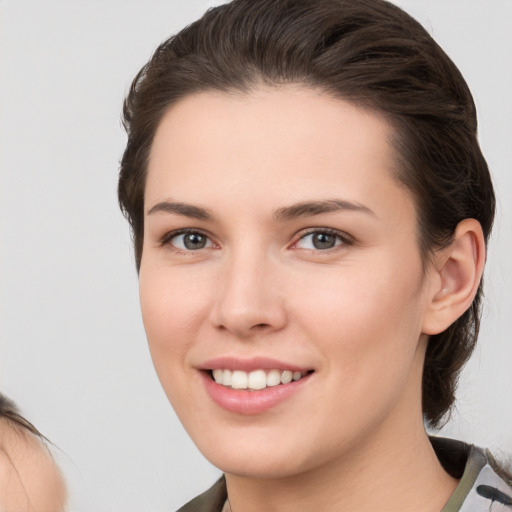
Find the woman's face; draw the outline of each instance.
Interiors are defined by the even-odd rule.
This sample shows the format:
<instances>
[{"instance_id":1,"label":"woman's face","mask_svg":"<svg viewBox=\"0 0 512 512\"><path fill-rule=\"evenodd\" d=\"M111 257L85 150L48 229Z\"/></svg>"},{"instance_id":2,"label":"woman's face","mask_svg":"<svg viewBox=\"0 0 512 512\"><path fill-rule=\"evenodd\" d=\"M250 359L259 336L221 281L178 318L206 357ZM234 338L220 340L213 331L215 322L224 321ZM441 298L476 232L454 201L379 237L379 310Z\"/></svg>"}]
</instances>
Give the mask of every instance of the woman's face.
<instances>
[{"instance_id":1,"label":"woman's face","mask_svg":"<svg viewBox=\"0 0 512 512\"><path fill-rule=\"evenodd\" d=\"M429 273L424 273L418 247L415 208L409 192L395 180L390 126L379 116L311 89L290 85L277 88L261 88L248 94L205 92L184 98L166 113L157 131L151 151L145 195L145 231L140 277L140 294L143 317L153 361L164 390L192 439L211 462L228 473L255 476L280 476L296 474L347 458L363 447L421 424L421 375L426 337L422 332L430 295Z\"/></svg>"}]
</instances>

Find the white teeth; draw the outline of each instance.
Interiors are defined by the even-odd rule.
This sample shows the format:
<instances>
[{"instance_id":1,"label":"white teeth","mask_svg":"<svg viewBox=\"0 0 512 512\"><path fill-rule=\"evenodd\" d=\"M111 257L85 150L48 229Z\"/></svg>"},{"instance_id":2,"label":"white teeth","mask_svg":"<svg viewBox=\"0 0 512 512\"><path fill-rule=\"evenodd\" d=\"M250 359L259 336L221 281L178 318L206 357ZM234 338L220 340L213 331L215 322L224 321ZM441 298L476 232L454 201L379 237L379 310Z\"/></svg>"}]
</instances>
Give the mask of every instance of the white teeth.
<instances>
[{"instance_id":1,"label":"white teeth","mask_svg":"<svg viewBox=\"0 0 512 512\"><path fill-rule=\"evenodd\" d=\"M226 386L231 386L232 382L232 371L228 369L224 369L223 372L222 384Z\"/></svg>"},{"instance_id":2,"label":"white teeth","mask_svg":"<svg viewBox=\"0 0 512 512\"><path fill-rule=\"evenodd\" d=\"M293 373L290 371L286 370L282 372L281 377L281 383L283 384L287 384L291 382L293 377Z\"/></svg>"},{"instance_id":3,"label":"white teeth","mask_svg":"<svg viewBox=\"0 0 512 512\"><path fill-rule=\"evenodd\" d=\"M233 389L244 390L242 389L258 390L283 384L287 384L293 381L296 381L307 375L307 371L303 373L299 371L281 370L277 369L265 370L261 369L248 372L240 370L216 369L212 371L213 377L216 383Z\"/></svg>"},{"instance_id":4,"label":"white teeth","mask_svg":"<svg viewBox=\"0 0 512 512\"><path fill-rule=\"evenodd\" d=\"M221 384L223 383L223 377L224 371L221 369L216 369L214 370L213 371L213 376L216 383Z\"/></svg>"},{"instance_id":5,"label":"white teeth","mask_svg":"<svg viewBox=\"0 0 512 512\"><path fill-rule=\"evenodd\" d=\"M234 389L247 389L248 383L248 375L246 372L238 370L234 370L232 374L232 380L231 387Z\"/></svg>"},{"instance_id":6,"label":"white teeth","mask_svg":"<svg viewBox=\"0 0 512 512\"><path fill-rule=\"evenodd\" d=\"M264 370L257 370L249 373L248 380L248 387L251 389L264 389L266 386L266 374Z\"/></svg>"},{"instance_id":7,"label":"white teeth","mask_svg":"<svg viewBox=\"0 0 512 512\"><path fill-rule=\"evenodd\" d=\"M268 374L267 375L267 386L270 386L268 387L279 385L281 382L281 377L280 373L282 373L278 370L270 370Z\"/></svg>"}]
</instances>

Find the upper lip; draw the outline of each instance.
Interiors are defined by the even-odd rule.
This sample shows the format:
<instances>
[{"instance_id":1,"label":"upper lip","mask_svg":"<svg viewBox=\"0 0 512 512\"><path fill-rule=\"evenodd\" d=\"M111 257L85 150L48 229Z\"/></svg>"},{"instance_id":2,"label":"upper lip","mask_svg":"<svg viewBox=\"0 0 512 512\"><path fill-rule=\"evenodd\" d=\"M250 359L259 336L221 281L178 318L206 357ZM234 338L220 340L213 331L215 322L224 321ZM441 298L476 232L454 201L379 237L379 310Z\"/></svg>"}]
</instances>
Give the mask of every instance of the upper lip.
<instances>
[{"instance_id":1,"label":"upper lip","mask_svg":"<svg viewBox=\"0 0 512 512\"><path fill-rule=\"evenodd\" d=\"M282 361L272 358L265 357L239 358L231 356L221 356L206 361L199 366L199 369L204 370L226 369L235 370L240 370L248 372L260 369L269 370L274 369L305 372L313 370L311 369L313 368Z\"/></svg>"}]
</instances>

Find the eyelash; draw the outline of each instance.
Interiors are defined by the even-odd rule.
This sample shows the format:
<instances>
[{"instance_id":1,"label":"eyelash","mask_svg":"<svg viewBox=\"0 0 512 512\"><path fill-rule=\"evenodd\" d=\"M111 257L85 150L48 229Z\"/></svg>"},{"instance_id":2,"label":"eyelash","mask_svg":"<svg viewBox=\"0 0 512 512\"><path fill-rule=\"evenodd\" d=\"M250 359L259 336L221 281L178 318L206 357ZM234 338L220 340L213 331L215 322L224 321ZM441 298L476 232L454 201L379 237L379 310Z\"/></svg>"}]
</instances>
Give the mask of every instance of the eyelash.
<instances>
[{"instance_id":1,"label":"eyelash","mask_svg":"<svg viewBox=\"0 0 512 512\"><path fill-rule=\"evenodd\" d=\"M174 231L167 233L160 239L159 244L162 246L169 246L175 251L182 254L190 254L195 252L199 252L202 248L194 250L192 249L182 249L173 245L172 241L181 235L193 234L198 235L204 237L209 241L211 245L216 245L212 241L210 236L206 233L200 230L199 229L188 229L182 229Z\"/></svg>"},{"instance_id":2,"label":"eyelash","mask_svg":"<svg viewBox=\"0 0 512 512\"><path fill-rule=\"evenodd\" d=\"M293 249L299 242L309 236L316 234L323 234L333 236L337 238L337 242L332 248L318 249L304 249L313 252L329 252L335 250L340 246L350 246L355 244L355 240L350 235L331 228L310 228L299 236L292 244L290 247ZM182 235L191 234L195 234L206 238L211 244L209 248L216 245L211 239L209 235L201 230L188 228L169 232L162 237L159 242L161 246L171 246L174 251L184 254L189 254L200 251L202 248L194 250L192 249L182 249L173 245L171 241Z\"/></svg>"},{"instance_id":3,"label":"eyelash","mask_svg":"<svg viewBox=\"0 0 512 512\"><path fill-rule=\"evenodd\" d=\"M302 233L296 241L292 245L292 247L296 246L300 241L311 235L318 234L330 235L337 238L337 242L333 247L324 249L304 249L313 252L328 252L336 250L340 246L350 246L355 244L354 238L347 234L334 229L328 228L309 228L306 232Z\"/></svg>"}]
</instances>

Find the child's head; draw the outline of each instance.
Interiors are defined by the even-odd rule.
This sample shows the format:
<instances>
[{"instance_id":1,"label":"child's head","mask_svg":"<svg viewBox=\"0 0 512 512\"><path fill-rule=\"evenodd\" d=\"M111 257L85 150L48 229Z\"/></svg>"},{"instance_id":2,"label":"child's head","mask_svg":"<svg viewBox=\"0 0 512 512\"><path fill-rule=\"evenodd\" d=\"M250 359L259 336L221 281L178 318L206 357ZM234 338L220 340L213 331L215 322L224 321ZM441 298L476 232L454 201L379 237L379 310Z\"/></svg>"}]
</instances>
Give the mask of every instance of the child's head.
<instances>
[{"instance_id":1,"label":"child's head","mask_svg":"<svg viewBox=\"0 0 512 512\"><path fill-rule=\"evenodd\" d=\"M64 511L66 496L65 485L61 474L46 444L46 440L31 423L21 416L14 404L0 393L0 511L5 512L60 512Z\"/></svg>"}]
</instances>

